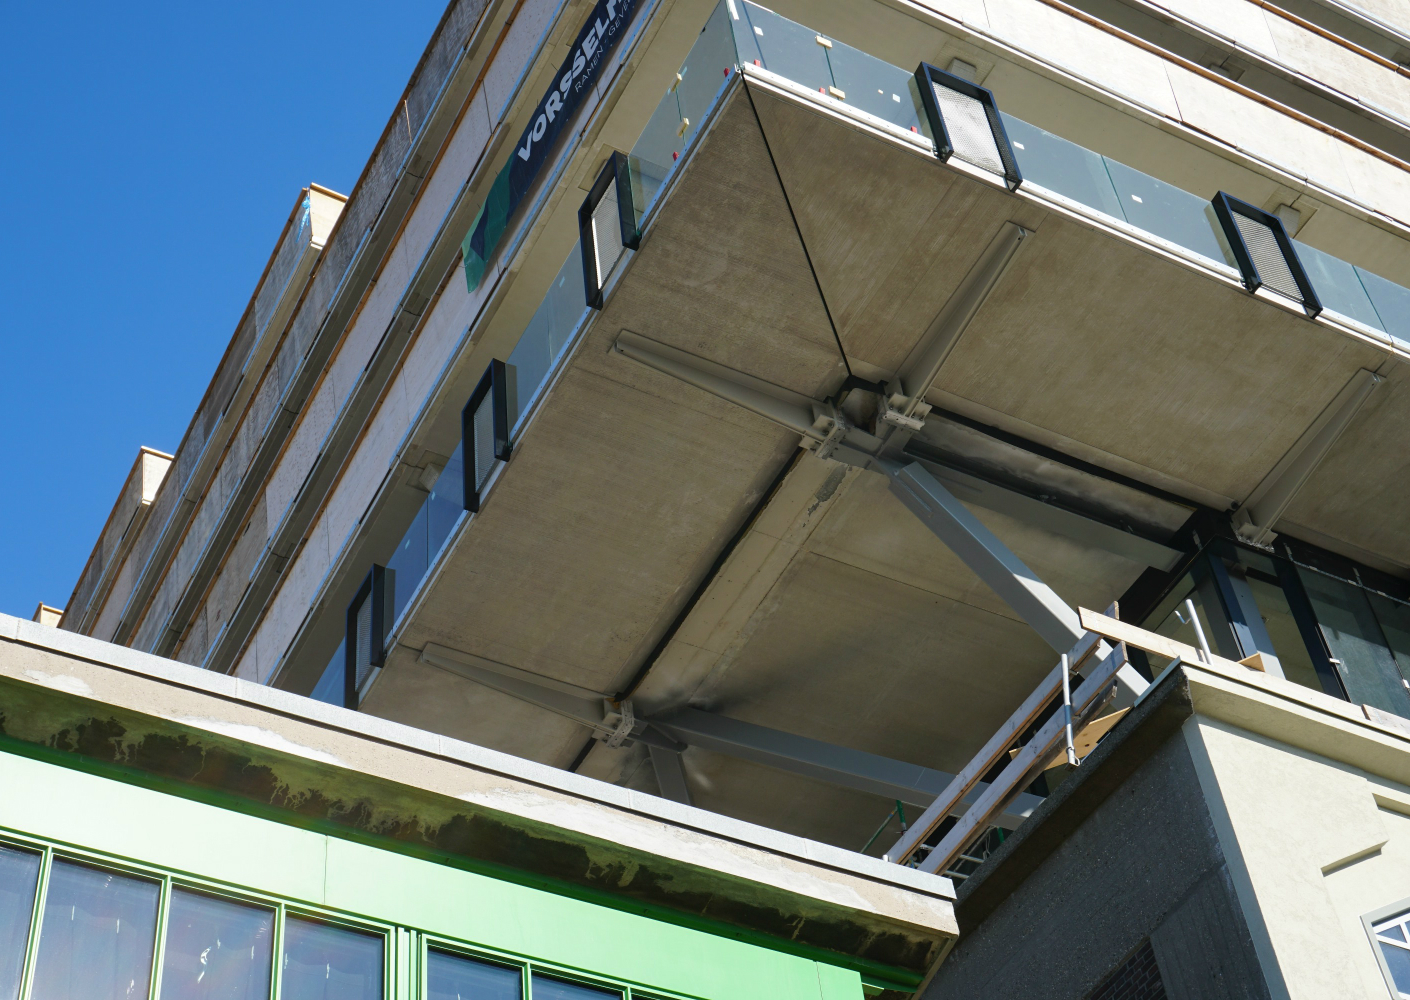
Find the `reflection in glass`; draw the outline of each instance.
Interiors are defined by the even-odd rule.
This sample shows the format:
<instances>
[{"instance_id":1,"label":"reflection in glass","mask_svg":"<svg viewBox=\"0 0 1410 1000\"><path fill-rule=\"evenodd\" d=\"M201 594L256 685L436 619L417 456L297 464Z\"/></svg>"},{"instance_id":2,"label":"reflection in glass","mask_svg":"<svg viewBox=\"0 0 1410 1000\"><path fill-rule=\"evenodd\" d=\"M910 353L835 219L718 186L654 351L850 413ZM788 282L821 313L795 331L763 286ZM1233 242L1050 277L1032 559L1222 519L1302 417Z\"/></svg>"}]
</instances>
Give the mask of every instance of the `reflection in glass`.
<instances>
[{"instance_id":1,"label":"reflection in glass","mask_svg":"<svg viewBox=\"0 0 1410 1000\"><path fill-rule=\"evenodd\" d=\"M1117 219L1125 219L1121 205L1102 157L1095 153L1021 120L1001 112L1002 119L1025 183L1031 182Z\"/></svg>"},{"instance_id":2,"label":"reflection in glass","mask_svg":"<svg viewBox=\"0 0 1410 1000\"><path fill-rule=\"evenodd\" d=\"M50 871L31 1000L135 1000L148 996L153 963L159 884L73 863L57 860Z\"/></svg>"},{"instance_id":3,"label":"reflection in glass","mask_svg":"<svg viewBox=\"0 0 1410 1000\"><path fill-rule=\"evenodd\" d=\"M327 925L304 919L289 917L285 923L281 1000L381 1000L383 993L383 937Z\"/></svg>"},{"instance_id":4,"label":"reflection in glass","mask_svg":"<svg viewBox=\"0 0 1410 1000\"><path fill-rule=\"evenodd\" d=\"M1308 651L1286 596L1274 577L1255 572L1248 572L1246 579L1286 679L1315 690L1322 691L1323 687Z\"/></svg>"},{"instance_id":5,"label":"reflection in glass","mask_svg":"<svg viewBox=\"0 0 1410 1000\"><path fill-rule=\"evenodd\" d=\"M427 510L424 501L387 564L387 568L396 572L393 581L393 621L407 607L410 597L427 571L428 564Z\"/></svg>"},{"instance_id":6,"label":"reflection in glass","mask_svg":"<svg viewBox=\"0 0 1410 1000\"><path fill-rule=\"evenodd\" d=\"M1124 218L1132 225L1214 261L1234 266L1230 254L1218 233L1217 224L1209 201L1108 158L1102 157L1118 195Z\"/></svg>"},{"instance_id":7,"label":"reflection in glass","mask_svg":"<svg viewBox=\"0 0 1410 1000\"><path fill-rule=\"evenodd\" d=\"M825 47L820 44L814 31L751 3L737 4L741 19L733 24L740 59L746 62L757 60L761 68L780 75L813 91L824 90L833 83Z\"/></svg>"},{"instance_id":8,"label":"reflection in glass","mask_svg":"<svg viewBox=\"0 0 1410 1000\"><path fill-rule=\"evenodd\" d=\"M1398 993L1402 995L1410 995L1410 945L1407 945L1404 924L1407 914L1402 914L1374 927L1375 932L1380 949Z\"/></svg>"},{"instance_id":9,"label":"reflection in glass","mask_svg":"<svg viewBox=\"0 0 1410 1000\"><path fill-rule=\"evenodd\" d=\"M725 4L718 4L678 71L680 78L676 88L680 117L675 126L688 119L690 123L684 141L688 143L698 131L720 91L728 81L737 60L729 23L729 14Z\"/></svg>"},{"instance_id":10,"label":"reflection in glass","mask_svg":"<svg viewBox=\"0 0 1410 1000\"><path fill-rule=\"evenodd\" d=\"M1410 677L1410 606L1372 592L1367 591L1367 595L1390 650L1403 676Z\"/></svg>"},{"instance_id":11,"label":"reflection in glass","mask_svg":"<svg viewBox=\"0 0 1410 1000\"><path fill-rule=\"evenodd\" d=\"M618 998L622 995L618 992L538 975L533 975L532 980L532 1000L607 1000L607 998Z\"/></svg>"},{"instance_id":12,"label":"reflection in glass","mask_svg":"<svg viewBox=\"0 0 1410 1000\"><path fill-rule=\"evenodd\" d=\"M1351 702L1370 705L1405 718L1410 718L1410 693L1406 689L1398 666L1386 643L1365 591L1353 585L1313 571L1302 569L1300 575L1316 616L1319 627L1333 658L1339 662L1338 669Z\"/></svg>"},{"instance_id":13,"label":"reflection in glass","mask_svg":"<svg viewBox=\"0 0 1410 1000\"><path fill-rule=\"evenodd\" d=\"M519 418L533 403L539 390L546 381L587 309L583 275L580 243L576 243L554 279L543 301L533 315L506 363L510 380L509 397L509 415L511 427L516 426Z\"/></svg>"},{"instance_id":14,"label":"reflection in glass","mask_svg":"<svg viewBox=\"0 0 1410 1000\"><path fill-rule=\"evenodd\" d=\"M522 993L522 980L520 969L497 965L463 956L432 950L428 952L427 972L428 1000L519 1000Z\"/></svg>"},{"instance_id":15,"label":"reflection in glass","mask_svg":"<svg viewBox=\"0 0 1410 1000\"><path fill-rule=\"evenodd\" d=\"M924 116L918 105L914 75L845 44L834 41L832 48L825 50L835 84L843 93L846 104L908 130L929 132L920 126Z\"/></svg>"},{"instance_id":16,"label":"reflection in glass","mask_svg":"<svg viewBox=\"0 0 1410 1000\"><path fill-rule=\"evenodd\" d=\"M345 700L345 638L339 644L331 659L327 663L310 697L316 700L342 707Z\"/></svg>"},{"instance_id":17,"label":"reflection in glass","mask_svg":"<svg viewBox=\"0 0 1410 1000\"><path fill-rule=\"evenodd\" d=\"M30 931L41 856L36 852L0 847L0 1000L18 1000Z\"/></svg>"},{"instance_id":18,"label":"reflection in glass","mask_svg":"<svg viewBox=\"0 0 1410 1000\"><path fill-rule=\"evenodd\" d=\"M1410 290L1387 279L1358 267L1355 270L1375 308L1384 329L1393 337L1410 344Z\"/></svg>"},{"instance_id":19,"label":"reflection in glass","mask_svg":"<svg viewBox=\"0 0 1410 1000\"><path fill-rule=\"evenodd\" d=\"M1200 645L1194 622L1185 620L1188 616L1184 604L1187 599L1193 601L1200 626L1214 655L1237 660L1243 655L1235 645L1232 631L1218 599L1212 579L1206 569L1200 576L1197 584L1195 574L1187 575L1171 592L1152 617L1160 623L1152 630L1198 650ZM1152 670L1157 673L1165 665L1152 663Z\"/></svg>"},{"instance_id":20,"label":"reflection in glass","mask_svg":"<svg viewBox=\"0 0 1410 1000\"><path fill-rule=\"evenodd\" d=\"M1323 306L1375 329L1385 329L1353 266L1348 263L1298 241L1293 241L1297 255Z\"/></svg>"},{"instance_id":21,"label":"reflection in glass","mask_svg":"<svg viewBox=\"0 0 1410 1000\"><path fill-rule=\"evenodd\" d=\"M447 464L434 483L426 503L428 518L427 528L428 548L432 561L449 536L464 509L463 492L463 445L458 443Z\"/></svg>"},{"instance_id":22,"label":"reflection in glass","mask_svg":"<svg viewBox=\"0 0 1410 1000\"><path fill-rule=\"evenodd\" d=\"M180 889L172 889L160 992L160 1000L268 1000L271 979L273 911Z\"/></svg>"}]
</instances>

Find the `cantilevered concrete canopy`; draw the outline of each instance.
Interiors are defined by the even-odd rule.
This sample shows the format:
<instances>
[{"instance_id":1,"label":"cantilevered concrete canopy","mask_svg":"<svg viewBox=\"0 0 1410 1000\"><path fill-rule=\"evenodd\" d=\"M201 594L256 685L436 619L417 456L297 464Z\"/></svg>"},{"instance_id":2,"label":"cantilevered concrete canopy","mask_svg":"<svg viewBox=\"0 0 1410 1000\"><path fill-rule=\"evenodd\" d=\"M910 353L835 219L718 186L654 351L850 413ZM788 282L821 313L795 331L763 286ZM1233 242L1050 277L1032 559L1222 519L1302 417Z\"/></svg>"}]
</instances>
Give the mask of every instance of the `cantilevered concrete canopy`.
<instances>
[{"instance_id":1,"label":"cantilevered concrete canopy","mask_svg":"<svg viewBox=\"0 0 1410 1000\"><path fill-rule=\"evenodd\" d=\"M1197 503L1223 509L1246 498L1361 369L1389 375L1290 508L1281 529L1348 551L1374 547L1410 567L1410 543L1394 536L1410 492L1397 441L1410 423L1402 375L1384 348L1245 293L1228 275L1175 257L1052 205L952 169L903 139L873 131L797 94L737 82L714 114L616 286L522 436L481 512L462 530L363 705L363 710L534 759L654 790L645 746L592 744L586 726L419 661L429 642L582 690L632 698L639 714L662 715L684 705L940 770L957 770L1054 664L1052 649L889 494L882 477L800 453L796 433L611 352L624 330L817 400L838 392L847 375L892 380L1004 227L1016 223L1029 233L988 299L957 339L926 399L938 408L912 443L916 454L1027 484L1151 544L1166 541ZM692 747L683 759L697 805L857 849L892 805L868 795ZM1038 524L956 488L985 523L1070 604L1105 608L1156 558ZM1073 457L1069 464L1041 456L1044 447ZM1043 447L1032 453L1012 443L1014 434Z\"/></svg>"}]
</instances>

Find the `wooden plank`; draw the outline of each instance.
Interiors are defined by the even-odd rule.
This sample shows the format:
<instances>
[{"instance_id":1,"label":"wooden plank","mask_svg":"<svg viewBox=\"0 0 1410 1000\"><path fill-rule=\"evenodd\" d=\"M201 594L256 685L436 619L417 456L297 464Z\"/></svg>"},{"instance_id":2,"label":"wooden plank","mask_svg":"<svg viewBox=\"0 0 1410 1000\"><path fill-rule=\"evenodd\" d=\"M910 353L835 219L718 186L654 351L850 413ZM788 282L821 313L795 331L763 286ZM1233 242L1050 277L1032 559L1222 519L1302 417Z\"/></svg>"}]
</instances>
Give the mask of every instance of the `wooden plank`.
<instances>
[{"instance_id":1,"label":"wooden plank","mask_svg":"<svg viewBox=\"0 0 1410 1000\"><path fill-rule=\"evenodd\" d=\"M1116 619L1084 608L1079 608L1079 617L1083 628L1117 642L1124 642L1130 646L1170 659L1178 656L1185 662L1197 665L1204 661L1201 651L1194 647ZM1211 654L1210 659L1213 664L1231 669L1243 665L1235 661L1222 658Z\"/></svg>"},{"instance_id":2,"label":"wooden plank","mask_svg":"<svg viewBox=\"0 0 1410 1000\"><path fill-rule=\"evenodd\" d=\"M1026 783L1029 775L1042 770L1042 762L1047 760L1058 741L1062 739L1065 728L1063 713L1057 712L1042 727L951 829L920 865L920 870L933 873L946 871L968 843L997 816L1006 800ZM1127 646L1118 644L1073 694L1074 715L1081 716L1092 710L1113 683L1119 670L1127 664Z\"/></svg>"},{"instance_id":3,"label":"wooden plank","mask_svg":"<svg viewBox=\"0 0 1410 1000\"><path fill-rule=\"evenodd\" d=\"M1009 746L1032 722L1061 688L1061 665L1060 660L1039 685L956 776L941 794L916 820L884 857L895 863L904 863L909 856L964 799L985 774L1003 757ZM1100 635L1089 632L1069 652L1070 669L1074 672L1095 652L1098 656L1106 654Z\"/></svg>"},{"instance_id":4,"label":"wooden plank","mask_svg":"<svg viewBox=\"0 0 1410 1000\"><path fill-rule=\"evenodd\" d=\"M1124 708L1097 718L1080 728L1074 737L1074 748L1080 761L1094 750L1098 743L1131 709ZM1051 768L1066 765L1065 745L1053 755L1044 767L1045 771Z\"/></svg>"}]
</instances>

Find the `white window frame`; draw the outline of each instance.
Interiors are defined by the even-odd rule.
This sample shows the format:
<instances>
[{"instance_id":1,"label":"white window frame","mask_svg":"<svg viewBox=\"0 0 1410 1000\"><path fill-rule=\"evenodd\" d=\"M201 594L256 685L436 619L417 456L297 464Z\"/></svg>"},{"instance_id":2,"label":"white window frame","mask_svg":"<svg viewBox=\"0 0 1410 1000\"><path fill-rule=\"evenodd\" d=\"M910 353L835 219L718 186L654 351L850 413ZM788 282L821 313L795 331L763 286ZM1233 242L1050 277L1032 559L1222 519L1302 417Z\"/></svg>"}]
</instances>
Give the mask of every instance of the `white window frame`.
<instances>
[{"instance_id":1,"label":"white window frame","mask_svg":"<svg viewBox=\"0 0 1410 1000\"><path fill-rule=\"evenodd\" d=\"M1361 920L1371 944L1372 950L1391 997L1401 1000L1410 1000L1410 993L1400 991L1396 984L1384 957L1382 946L1383 942L1377 933L1378 928L1398 923L1406 937L1405 942L1397 942L1392 939L1384 942L1391 947L1403 947L1410 955L1410 897L1362 915Z\"/></svg>"}]
</instances>

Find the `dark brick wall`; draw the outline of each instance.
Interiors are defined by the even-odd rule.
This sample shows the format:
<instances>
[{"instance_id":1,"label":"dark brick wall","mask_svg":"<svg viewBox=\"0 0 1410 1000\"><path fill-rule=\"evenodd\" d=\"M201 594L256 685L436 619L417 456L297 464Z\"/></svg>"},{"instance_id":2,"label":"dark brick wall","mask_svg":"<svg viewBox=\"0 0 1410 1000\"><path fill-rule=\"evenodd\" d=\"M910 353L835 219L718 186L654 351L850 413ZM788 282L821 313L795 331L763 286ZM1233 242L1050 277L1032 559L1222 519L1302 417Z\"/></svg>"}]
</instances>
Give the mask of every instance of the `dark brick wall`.
<instances>
[{"instance_id":1,"label":"dark brick wall","mask_svg":"<svg viewBox=\"0 0 1410 1000\"><path fill-rule=\"evenodd\" d=\"M1152 946L1148 938L1139 948L1116 969L1088 996L1088 1000L1167 1000L1167 996Z\"/></svg>"},{"instance_id":2,"label":"dark brick wall","mask_svg":"<svg viewBox=\"0 0 1410 1000\"><path fill-rule=\"evenodd\" d=\"M1270 997L1179 725L1139 754L1131 745L1103 746L1108 760L1088 762L1053 798L1052 810L1036 822L1064 832L1048 854L1025 861L1021 846L1041 839L1038 827L1020 831L975 879L961 888L957 911L962 934L921 1000L971 1000L976 997L1023 997L1027 1000L1075 1000L1098 996L1109 976L1140 949L1149 949L1164 992L1148 994L1180 1000L1264 1000ZM1096 804L1076 808L1083 781L1089 788L1105 778L1112 786ZM1130 773L1113 781L1124 762Z\"/></svg>"}]
</instances>

